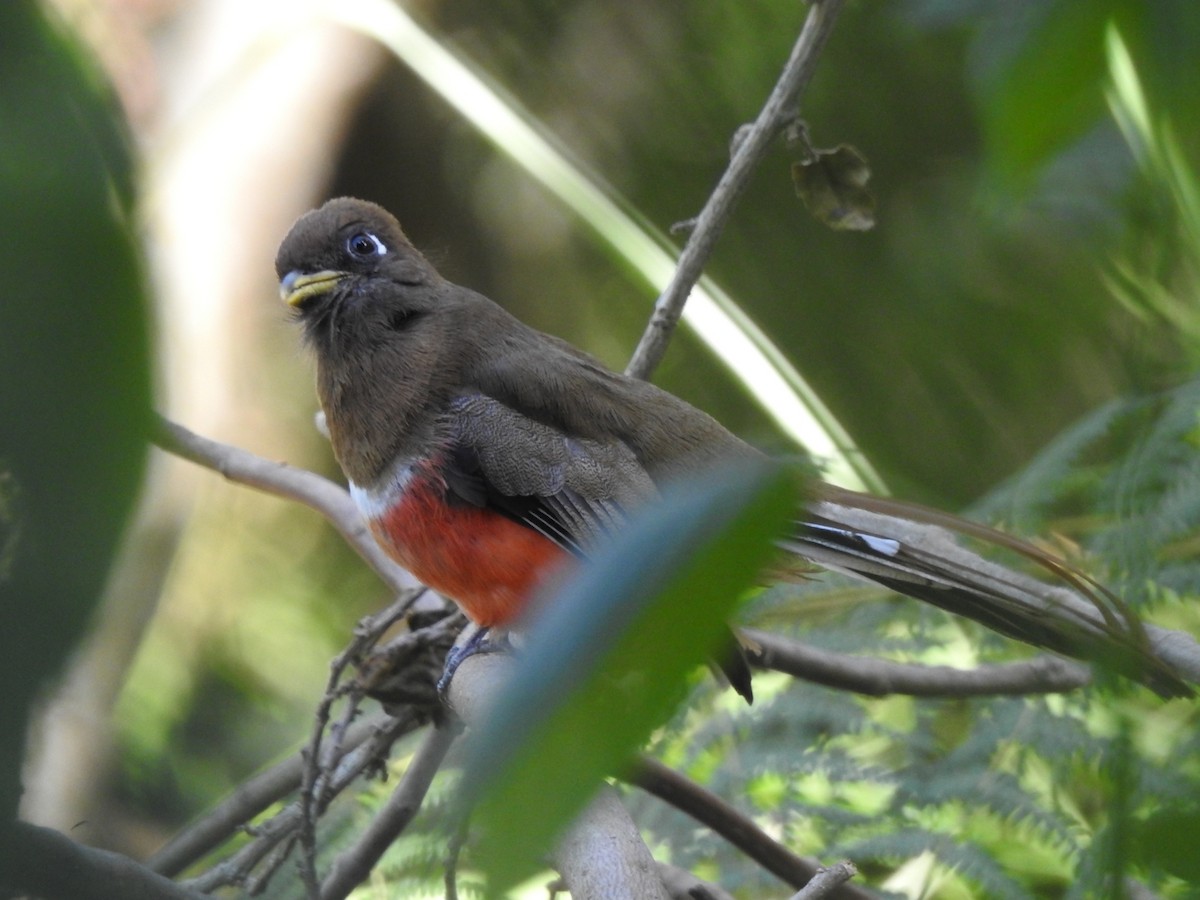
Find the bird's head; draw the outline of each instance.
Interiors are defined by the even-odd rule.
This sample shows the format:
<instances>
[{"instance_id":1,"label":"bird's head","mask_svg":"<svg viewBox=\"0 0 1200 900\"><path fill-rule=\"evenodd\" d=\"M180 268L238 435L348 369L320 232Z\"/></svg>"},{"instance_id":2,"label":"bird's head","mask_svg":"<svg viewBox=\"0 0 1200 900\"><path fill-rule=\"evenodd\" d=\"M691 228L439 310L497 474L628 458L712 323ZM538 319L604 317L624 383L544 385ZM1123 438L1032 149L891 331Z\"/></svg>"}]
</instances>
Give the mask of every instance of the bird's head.
<instances>
[{"instance_id":1,"label":"bird's head","mask_svg":"<svg viewBox=\"0 0 1200 900\"><path fill-rule=\"evenodd\" d=\"M275 262L281 296L302 322L309 338L315 340L332 332L402 331L431 308L432 292L420 289L442 281L434 268L408 241L395 218L376 204L350 198L336 198L299 218L280 246Z\"/></svg>"}]
</instances>

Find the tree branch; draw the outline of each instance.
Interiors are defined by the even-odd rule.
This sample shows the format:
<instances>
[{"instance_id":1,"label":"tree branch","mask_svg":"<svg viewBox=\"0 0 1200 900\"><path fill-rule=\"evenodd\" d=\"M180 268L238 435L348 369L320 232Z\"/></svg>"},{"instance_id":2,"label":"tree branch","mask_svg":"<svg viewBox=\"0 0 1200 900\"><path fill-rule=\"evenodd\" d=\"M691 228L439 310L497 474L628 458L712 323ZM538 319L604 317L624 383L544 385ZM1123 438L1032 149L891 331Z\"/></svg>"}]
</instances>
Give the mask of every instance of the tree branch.
<instances>
[{"instance_id":1,"label":"tree branch","mask_svg":"<svg viewBox=\"0 0 1200 900\"><path fill-rule=\"evenodd\" d=\"M268 460L242 449L206 438L162 417L157 418L152 440L161 449L215 471L229 480L281 497L300 502L325 516L367 563L395 593L418 587L412 576L387 557L371 535L353 502L345 490L319 475L287 464Z\"/></svg>"},{"instance_id":2,"label":"tree branch","mask_svg":"<svg viewBox=\"0 0 1200 900\"><path fill-rule=\"evenodd\" d=\"M181 886L123 855L82 845L57 831L18 821L0 827L0 859L5 860L7 871L0 873L0 890L13 889L49 900L206 900L206 895Z\"/></svg>"},{"instance_id":3,"label":"tree branch","mask_svg":"<svg viewBox=\"0 0 1200 900\"><path fill-rule=\"evenodd\" d=\"M368 878L373 867L391 844L405 829L418 811L438 770L459 730L453 726L447 725L432 729L412 759L399 783L384 807L351 847L337 857L320 887L320 900L342 900L358 885Z\"/></svg>"},{"instance_id":4,"label":"tree branch","mask_svg":"<svg viewBox=\"0 0 1200 900\"><path fill-rule=\"evenodd\" d=\"M361 688L345 690L341 682L345 670L375 644L385 631L405 614L415 597L407 592L381 613L360 622L350 643L331 663L325 693L317 708L309 744L301 754L304 761L300 798L301 819L298 837L302 852L299 866L302 880L311 900L319 900L321 892L316 869L316 822L329 800L329 781L321 776L338 758L345 732L357 714L364 695ZM348 694L349 699L338 726L334 730L334 739L329 749L323 753L322 746L334 704Z\"/></svg>"},{"instance_id":5,"label":"tree branch","mask_svg":"<svg viewBox=\"0 0 1200 900\"><path fill-rule=\"evenodd\" d=\"M769 144L777 135L794 109L802 92L810 81L820 54L831 33L844 0L813 0L805 24L780 77L752 126L739 132L730 163L697 218L670 282L657 301L653 314L626 370L627 374L640 378L648 378L662 359L688 296L695 285L754 170L766 154Z\"/></svg>"},{"instance_id":6,"label":"tree branch","mask_svg":"<svg viewBox=\"0 0 1200 900\"><path fill-rule=\"evenodd\" d=\"M793 888L803 888L822 870L817 861L796 855L763 832L753 821L719 797L654 759L642 755L624 779L655 796L710 828ZM851 885L844 885L831 895L838 900L873 900L874 895Z\"/></svg>"},{"instance_id":7,"label":"tree branch","mask_svg":"<svg viewBox=\"0 0 1200 900\"><path fill-rule=\"evenodd\" d=\"M230 857L189 882L190 887L203 891L210 891L223 885L241 883L249 879L251 871L278 845L294 837L300 825L301 813L299 802L294 802L264 823L249 828L255 839ZM379 763L396 740L423 725L427 718L412 710L406 710L403 714L390 718L363 743L347 753L328 776L329 784L328 795L333 796L345 789L361 774Z\"/></svg>"},{"instance_id":8,"label":"tree branch","mask_svg":"<svg viewBox=\"0 0 1200 900\"><path fill-rule=\"evenodd\" d=\"M146 861L145 866L165 876L175 876L230 837L246 823L258 816L269 806L299 788L304 762L299 753L262 772L238 786L233 793L199 820L180 832ZM347 752L356 748L391 721L391 717L381 713L355 723L347 732L342 743Z\"/></svg>"},{"instance_id":9,"label":"tree branch","mask_svg":"<svg viewBox=\"0 0 1200 900\"><path fill-rule=\"evenodd\" d=\"M659 861L657 866L660 876L671 900L736 900L733 896L719 886L703 881L692 873L673 865Z\"/></svg>"},{"instance_id":10,"label":"tree branch","mask_svg":"<svg viewBox=\"0 0 1200 900\"><path fill-rule=\"evenodd\" d=\"M1060 693L1077 689L1090 683L1093 676L1088 666L1054 656L1044 655L1013 663L978 666L972 669L917 665L861 656L852 656L826 651L769 632L746 628L741 630L750 644L746 651L754 664L833 688L874 696L897 694L926 697L952 697L1018 695Z\"/></svg>"},{"instance_id":11,"label":"tree branch","mask_svg":"<svg viewBox=\"0 0 1200 900\"><path fill-rule=\"evenodd\" d=\"M315 822L333 796L349 783L332 775L346 750L360 742L346 740L364 693L371 691L371 678L380 677L377 659L367 679L357 681L348 688L340 684L345 668L361 660L390 626L407 613L424 589L383 554L347 493L336 485L308 471L263 459L239 448L203 438L160 417L153 439L162 448L220 473L230 480L307 505L322 513L399 596L388 608L359 622L354 639L332 663L326 694L318 708L312 738L299 760L301 793L299 801L255 831L258 839L196 881L207 888L248 879L252 870L273 850L274 855L261 878L266 881L298 841L302 849L301 874L311 897L319 897L322 891L315 868ZM259 810L236 822L231 818L247 810L247 803L235 801L222 808L220 815L206 819L204 828L191 833L186 843L174 843L167 853L156 858L156 864L177 871ZM325 732L334 702L349 694L351 700L332 733L333 741L323 751ZM282 781L291 781L291 763L284 772L276 773L251 794L255 800L274 791ZM399 647L409 657L427 651L436 641L431 639ZM423 630L441 632L444 622Z\"/></svg>"},{"instance_id":12,"label":"tree branch","mask_svg":"<svg viewBox=\"0 0 1200 900\"><path fill-rule=\"evenodd\" d=\"M554 864L566 883L573 900L606 900L616 897L644 900L668 900L668 895L657 866L635 822L615 789L609 783L602 783L596 794L564 834L554 852Z\"/></svg>"},{"instance_id":13,"label":"tree branch","mask_svg":"<svg viewBox=\"0 0 1200 900\"><path fill-rule=\"evenodd\" d=\"M825 867L819 870L805 887L793 896L790 900L821 900L821 898L836 896L836 889L859 873L853 863L847 860L829 867Z\"/></svg>"}]
</instances>

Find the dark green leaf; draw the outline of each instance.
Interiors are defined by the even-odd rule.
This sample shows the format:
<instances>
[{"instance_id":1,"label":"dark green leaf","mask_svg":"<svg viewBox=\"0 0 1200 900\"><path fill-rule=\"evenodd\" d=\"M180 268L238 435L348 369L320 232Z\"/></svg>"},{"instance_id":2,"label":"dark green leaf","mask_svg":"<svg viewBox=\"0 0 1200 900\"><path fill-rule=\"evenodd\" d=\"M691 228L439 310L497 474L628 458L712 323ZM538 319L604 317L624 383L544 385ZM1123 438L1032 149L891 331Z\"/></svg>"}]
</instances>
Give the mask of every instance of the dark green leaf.
<instances>
[{"instance_id":1,"label":"dark green leaf","mask_svg":"<svg viewBox=\"0 0 1200 900\"><path fill-rule=\"evenodd\" d=\"M0 5L0 209L4 233L0 245L0 424L0 551L4 559L0 593L5 741L0 750L0 815L11 815L27 705L82 634L102 587L141 477L150 389L148 336L139 256L128 221L132 164L116 104L78 48L44 19L40 3L16 0Z\"/></svg>"},{"instance_id":2,"label":"dark green leaf","mask_svg":"<svg viewBox=\"0 0 1200 900\"><path fill-rule=\"evenodd\" d=\"M1161 869L1193 885L1200 884L1200 857L1195 850L1195 836L1200 828L1200 809L1192 805L1185 807L1175 807L1160 810L1154 813L1139 827L1135 827L1134 848L1137 861L1144 866Z\"/></svg>"},{"instance_id":3,"label":"dark green leaf","mask_svg":"<svg viewBox=\"0 0 1200 900\"><path fill-rule=\"evenodd\" d=\"M983 112L987 148L997 172L1004 182L1023 185L1054 155L1095 125L1105 113L1103 90L1106 69L1104 35L1111 23L1118 22L1126 29L1135 29L1145 12L1126 0L1057 0L1036 11L1041 20L1028 36L1020 50L1003 67L985 101Z\"/></svg>"}]
</instances>

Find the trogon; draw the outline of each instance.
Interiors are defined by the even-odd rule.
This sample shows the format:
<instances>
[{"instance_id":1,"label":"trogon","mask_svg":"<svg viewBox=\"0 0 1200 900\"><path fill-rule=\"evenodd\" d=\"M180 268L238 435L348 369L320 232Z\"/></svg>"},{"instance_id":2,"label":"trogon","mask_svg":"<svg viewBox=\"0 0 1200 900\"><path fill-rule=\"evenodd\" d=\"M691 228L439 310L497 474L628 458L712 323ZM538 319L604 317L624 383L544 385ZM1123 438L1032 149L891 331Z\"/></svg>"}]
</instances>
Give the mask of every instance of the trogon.
<instances>
[{"instance_id":1,"label":"trogon","mask_svg":"<svg viewBox=\"0 0 1200 900\"><path fill-rule=\"evenodd\" d=\"M333 447L355 501L383 549L424 583L456 601L471 620L486 628L511 624L550 573L583 556L672 480L724 461L757 456L758 452L702 411L648 382L617 373L572 345L524 324L484 296L448 281L412 246L391 214L373 203L340 197L301 217L286 236L275 260L283 298L295 313L317 360L317 389ZM1147 650L1137 620L1111 608L1112 596L1074 568L1029 544L927 508L817 484L782 546L801 559L871 581L980 622L1011 637L1072 656L1102 660L1167 695L1188 692L1178 675ZM951 539L952 531L985 537L1026 554L1059 578L1053 586L984 559ZM749 674L728 666L734 686L750 700Z\"/></svg>"}]
</instances>

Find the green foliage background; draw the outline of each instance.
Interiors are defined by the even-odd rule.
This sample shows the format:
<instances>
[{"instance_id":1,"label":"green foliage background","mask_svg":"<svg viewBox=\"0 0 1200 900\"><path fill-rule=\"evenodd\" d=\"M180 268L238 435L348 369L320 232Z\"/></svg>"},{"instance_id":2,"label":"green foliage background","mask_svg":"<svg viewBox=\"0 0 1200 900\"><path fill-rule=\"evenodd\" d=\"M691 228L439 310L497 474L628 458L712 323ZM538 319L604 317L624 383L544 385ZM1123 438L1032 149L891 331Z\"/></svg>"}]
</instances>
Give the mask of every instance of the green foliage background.
<instances>
[{"instance_id":1,"label":"green foliage background","mask_svg":"<svg viewBox=\"0 0 1200 900\"><path fill-rule=\"evenodd\" d=\"M778 342L841 418L897 493L1050 535L1160 623L1198 633L1196 543L1200 498L1196 469L1200 263L1196 207L1200 122L1192 91L1200 79L1200 9L1188 0L1147 4L1127 0L890 0L849 5L802 109L818 146L851 142L871 160L880 223L870 235L832 233L810 220L794 196L782 145L760 171L723 239L710 271ZM1109 688L1060 699L941 702L855 698L769 676L755 685L763 699L749 712L705 684L655 740L655 752L751 811L799 852L854 855L875 882L943 898L1098 896L1112 873L1133 874L1169 896L1187 896L1198 874L1182 840L1196 827L1198 762L1193 706ZM694 214L721 170L730 134L759 108L794 38L804 9L792 0L749 3L472 0L426 7L436 31L483 67L659 228ZM119 707L123 743L111 808L167 833L304 732L321 671L299 671L339 647L355 614L381 598L352 555L304 521L264 535L234 518L193 533L223 562L210 593L238 600L230 632L179 652L159 633L145 646ZM364 195L390 206L451 278L486 292L524 318L622 367L645 321L649 298L624 266L397 64L385 72L357 112L327 192ZM126 461L138 452L136 413L147 393L141 312L98 302L69 307L66 321L114 355L101 366L85 353L62 353L62 330L44 329L4 361L49 361L53 379L7 369L0 391L24 405L1 424L42 421L39 410L64 409L63 421L122 422L97 429ZM1015 657L1023 650L908 603L833 581L765 593L746 618L834 649L956 665ZM121 303L137 298L136 271L124 251L93 256L61 251L81 240L82 221L39 199L60 229L25 231L26 201L7 183L0 199L7 298L19 273L51 271L80 281L57 297L91 296L103 283ZM784 440L690 336L681 334L657 379L764 446L787 449ZM639 815L660 854L720 880L746 898L780 891L726 847L645 799ZM437 882L438 856L419 833L397 846L385 874L416 893ZM111 477L61 464L113 489L105 514L114 523L133 496L134 465ZM75 168L85 197L114 216L112 168ZM1144 93L1143 118L1127 84L1112 86L1112 34L1120 34ZM103 98L83 96L75 107L103 133L117 120ZM64 395L97 412L119 398L111 419L67 414ZM31 623L32 633L63 646L71 630ZM95 579L111 546L77 569ZM0 42L34 41L17 29L0 29ZM96 277L98 259L119 268L112 281ZM62 147L96 149L90 136L61 141ZM60 451L69 444L55 432L39 446ZM30 121L10 104L4 121ZM75 185L47 167L57 187Z\"/></svg>"}]
</instances>

